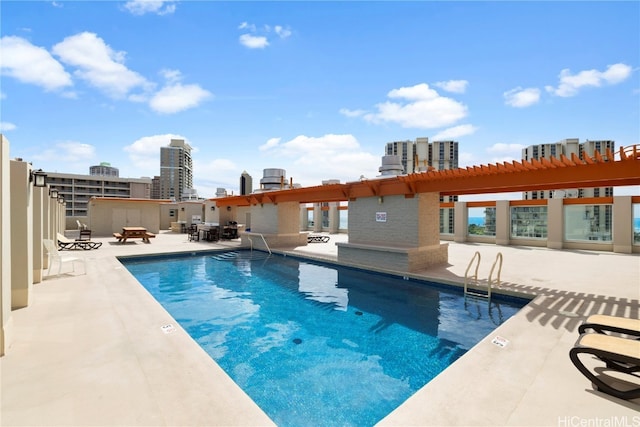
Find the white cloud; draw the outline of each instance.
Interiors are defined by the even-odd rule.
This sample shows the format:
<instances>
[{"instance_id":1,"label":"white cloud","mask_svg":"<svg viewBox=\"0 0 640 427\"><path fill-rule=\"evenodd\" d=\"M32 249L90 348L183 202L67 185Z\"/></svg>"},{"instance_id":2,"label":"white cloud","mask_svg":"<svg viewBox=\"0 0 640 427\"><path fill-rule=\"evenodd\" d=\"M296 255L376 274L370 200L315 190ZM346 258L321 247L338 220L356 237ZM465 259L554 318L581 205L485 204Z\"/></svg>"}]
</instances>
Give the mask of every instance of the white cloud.
<instances>
[{"instance_id":1,"label":"white cloud","mask_svg":"<svg viewBox=\"0 0 640 427\"><path fill-rule=\"evenodd\" d=\"M382 123L387 122L396 123L405 128L413 128L428 129L452 125L467 115L467 107L463 104L450 98L441 96L426 84L422 83L411 87L405 87L391 90L388 94L388 98L408 100L408 102L393 102L389 101L375 105L378 111L362 113L363 120L373 123ZM342 109L343 114L353 114L354 111Z\"/></svg>"},{"instance_id":2,"label":"white cloud","mask_svg":"<svg viewBox=\"0 0 640 427\"><path fill-rule=\"evenodd\" d=\"M184 137L180 135L170 134L156 135L143 137L124 147L124 151L128 153L129 157L135 168L139 172L139 176L150 175L148 176L158 175L160 170L160 148L168 146L172 139L181 139L190 145L188 140Z\"/></svg>"},{"instance_id":3,"label":"white cloud","mask_svg":"<svg viewBox=\"0 0 640 427\"><path fill-rule=\"evenodd\" d=\"M557 88L550 86L544 87L548 92L561 97L570 97L576 95L582 87L600 87L607 84L612 85L617 84L627 79L632 74L632 68L626 64L620 63L609 65L605 71L599 71L594 69L582 71L572 75L570 69L563 69L559 76L560 82Z\"/></svg>"},{"instance_id":4,"label":"white cloud","mask_svg":"<svg viewBox=\"0 0 640 427\"><path fill-rule=\"evenodd\" d=\"M180 112L197 106L206 99L212 96L212 94L199 86L194 84L184 85L180 83L176 83L164 87L153 96L149 103L150 107L158 113L169 114Z\"/></svg>"},{"instance_id":5,"label":"white cloud","mask_svg":"<svg viewBox=\"0 0 640 427\"><path fill-rule=\"evenodd\" d=\"M539 102L540 98L540 90L536 88L528 88L524 89L520 87L518 87L503 93L505 100L505 104L513 107L520 108L527 107L535 104Z\"/></svg>"},{"instance_id":6,"label":"white cloud","mask_svg":"<svg viewBox=\"0 0 640 427\"><path fill-rule=\"evenodd\" d=\"M14 36L5 36L0 39L0 68L1 74L15 78L20 81L25 83L34 84L43 88L48 91L59 90L73 85L70 74L65 71L63 66L59 62L54 59L46 49L35 46L28 41L22 38Z\"/></svg>"},{"instance_id":7,"label":"white cloud","mask_svg":"<svg viewBox=\"0 0 640 427\"><path fill-rule=\"evenodd\" d=\"M272 149L278 146L278 145L281 140L281 138L270 138L267 142L259 147L259 151L264 151Z\"/></svg>"},{"instance_id":8,"label":"white cloud","mask_svg":"<svg viewBox=\"0 0 640 427\"><path fill-rule=\"evenodd\" d=\"M84 80L89 84L101 90L113 98L123 98L130 92L137 88L148 90L151 86L144 77L135 72L130 70L124 65L125 53L115 51L94 33L84 32L66 38L53 47L53 53L67 64L78 68L73 74Z\"/></svg>"},{"instance_id":9,"label":"white cloud","mask_svg":"<svg viewBox=\"0 0 640 427\"><path fill-rule=\"evenodd\" d=\"M452 127L439 132L430 139L434 141L450 140L454 140L459 137L473 134L477 131L477 127L470 124L465 124Z\"/></svg>"},{"instance_id":10,"label":"white cloud","mask_svg":"<svg viewBox=\"0 0 640 427\"><path fill-rule=\"evenodd\" d=\"M356 117L360 117L366 114L366 110L351 110L344 108L340 108L339 112L347 117L353 118Z\"/></svg>"},{"instance_id":11,"label":"white cloud","mask_svg":"<svg viewBox=\"0 0 640 427\"><path fill-rule=\"evenodd\" d=\"M153 13L161 15L171 14L175 12L176 7L173 0L132 0L127 2L124 6L128 11L134 15L143 15L149 13Z\"/></svg>"},{"instance_id":12,"label":"white cloud","mask_svg":"<svg viewBox=\"0 0 640 427\"><path fill-rule=\"evenodd\" d=\"M329 134L319 137L312 137L300 135L288 141L282 142L280 138L272 138L262 146L261 150L280 162L288 160L287 178L293 178L294 183L299 183L305 186L320 185L323 180L330 179L338 179L342 182L353 181L357 180L360 175L372 175L372 171L377 171L381 161L381 156L375 156L362 150L356 138L351 135L342 135ZM329 159L322 168L318 168L318 159Z\"/></svg>"},{"instance_id":13,"label":"white cloud","mask_svg":"<svg viewBox=\"0 0 640 427\"><path fill-rule=\"evenodd\" d=\"M510 162L515 160L519 161L522 157L522 149L525 148L525 145L513 143L508 144L506 143L496 143L486 149L486 151L492 155L491 159L486 163L499 163Z\"/></svg>"},{"instance_id":14,"label":"white cloud","mask_svg":"<svg viewBox=\"0 0 640 427\"><path fill-rule=\"evenodd\" d=\"M251 49L261 49L267 47L269 43L266 37L262 36L256 36L249 34L242 34L239 38L240 43L244 46Z\"/></svg>"},{"instance_id":15,"label":"white cloud","mask_svg":"<svg viewBox=\"0 0 640 427\"><path fill-rule=\"evenodd\" d=\"M286 39L292 35L292 31L287 27L280 25L270 26L272 25L265 25L259 29L253 24L247 22L243 22L238 26L238 30L249 31L239 36L239 42L244 46L251 49L263 49L270 45L270 41L269 39L271 34L275 33L275 35L281 39Z\"/></svg>"},{"instance_id":16,"label":"white cloud","mask_svg":"<svg viewBox=\"0 0 640 427\"><path fill-rule=\"evenodd\" d=\"M248 22L242 22L238 27L238 29L246 29L255 33L256 29L255 25L247 23Z\"/></svg>"},{"instance_id":17,"label":"white cloud","mask_svg":"<svg viewBox=\"0 0 640 427\"><path fill-rule=\"evenodd\" d=\"M69 165L69 169L73 169L78 166L74 163L81 163L85 165L89 161L95 159L95 147L91 145L74 141L66 141L64 142L56 143L53 148L49 148L33 155L34 160L38 161L55 162L63 162Z\"/></svg>"},{"instance_id":18,"label":"white cloud","mask_svg":"<svg viewBox=\"0 0 640 427\"><path fill-rule=\"evenodd\" d=\"M275 33L282 39L284 39L290 37L292 33L290 29L282 27L283 26L277 25L274 28Z\"/></svg>"},{"instance_id":19,"label":"white cloud","mask_svg":"<svg viewBox=\"0 0 640 427\"><path fill-rule=\"evenodd\" d=\"M0 122L0 132L3 132L15 130L17 128L15 124L8 122Z\"/></svg>"},{"instance_id":20,"label":"white cloud","mask_svg":"<svg viewBox=\"0 0 640 427\"><path fill-rule=\"evenodd\" d=\"M517 153L517 156L513 158L521 158L521 150L526 147L521 144L517 144L495 143L485 151L495 154L500 154Z\"/></svg>"},{"instance_id":21,"label":"white cloud","mask_svg":"<svg viewBox=\"0 0 640 427\"><path fill-rule=\"evenodd\" d=\"M464 80L448 80L450 81L436 82L435 86L439 87L446 91L456 93L465 93L466 89L468 85L468 81Z\"/></svg>"},{"instance_id":22,"label":"white cloud","mask_svg":"<svg viewBox=\"0 0 640 427\"><path fill-rule=\"evenodd\" d=\"M180 71L179 70L165 69L164 69L160 71L161 76L167 81L167 82L172 83L178 82L182 80L182 75Z\"/></svg>"}]
</instances>

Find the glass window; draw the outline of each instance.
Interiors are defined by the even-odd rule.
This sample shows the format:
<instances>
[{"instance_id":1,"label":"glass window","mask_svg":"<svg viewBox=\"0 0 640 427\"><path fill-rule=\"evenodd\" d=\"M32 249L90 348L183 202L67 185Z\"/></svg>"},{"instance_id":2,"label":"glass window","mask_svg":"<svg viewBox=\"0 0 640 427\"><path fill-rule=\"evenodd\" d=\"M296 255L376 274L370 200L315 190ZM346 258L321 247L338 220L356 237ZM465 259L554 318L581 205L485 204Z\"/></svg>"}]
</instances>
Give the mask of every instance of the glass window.
<instances>
[{"instance_id":1,"label":"glass window","mask_svg":"<svg viewBox=\"0 0 640 427\"><path fill-rule=\"evenodd\" d=\"M454 208L440 208L440 234L454 234L454 219L455 221L454 212Z\"/></svg>"},{"instance_id":2,"label":"glass window","mask_svg":"<svg viewBox=\"0 0 640 427\"><path fill-rule=\"evenodd\" d=\"M612 205L564 205L564 218L565 240L570 241L589 241L612 242Z\"/></svg>"},{"instance_id":3,"label":"glass window","mask_svg":"<svg viewBox=\"0 0 640 427\"><path fill-rule=\"evenodd\" d=\"M495 218L496 212L495 207L488 207L484 208L468 208L468 223L467 227L468 235L480 235L495 236L496 224Z\"/></svg>"},{"instance_id":4,"label":"glass window","mask_svg":"<svg viewBox=\"0 0 640 427\"><path fill-rule=\"evenodd\" d=\"M339 212L339 229L348 229L348 210L346 209L340 209Z\"/></svg>"},{"instance_id":5,"label":"glass window","mask_svg":"<svg viewBox=\"0 0 640 427\"><path fill-rule=\"evenodd\" d=\"M308 227L313 227L314 225L314 213L313 209L308 209L307 212Z\"/></svg>"},{"instance_id":6,"label":"glass window","mask_svg":"<svg viewBox=\"0 0 640 427\"><path fill-rule=\"evenodd\" d=\"M511 238L538 238L543 239L547 238L547 206L515 206L511 208Z\"/></svg>"}]
</instances>

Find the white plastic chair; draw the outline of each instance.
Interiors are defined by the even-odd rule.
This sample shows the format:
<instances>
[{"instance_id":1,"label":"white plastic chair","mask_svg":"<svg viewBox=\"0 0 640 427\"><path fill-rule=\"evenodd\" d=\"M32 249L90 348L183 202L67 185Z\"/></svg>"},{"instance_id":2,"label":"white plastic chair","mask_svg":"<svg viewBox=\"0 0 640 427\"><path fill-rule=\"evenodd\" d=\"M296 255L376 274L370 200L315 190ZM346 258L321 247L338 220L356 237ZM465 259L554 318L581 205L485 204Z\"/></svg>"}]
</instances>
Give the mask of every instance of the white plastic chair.
<instances>
[{"instance_id":1,"label":"white plastic chair","mask_svg":"<svg viewBox=\"0 0 640 427\"><path fill-rule=\"evenodd\" d=\"M55 244L52 240L48 239L44 239L43 243L47 252L49 256L49 266L47 272L47 276L50 275L51 270L54 262L58 261L58 270L57 275L61 275L62 265L65 263L71 263L72 267L72 272L75 272L75 262L78 261L82 262L84 270L84 274L86 274L86 264L84 258L78 256L68 255L61 255L58 251Z\"/></svg>"}]
</instances>

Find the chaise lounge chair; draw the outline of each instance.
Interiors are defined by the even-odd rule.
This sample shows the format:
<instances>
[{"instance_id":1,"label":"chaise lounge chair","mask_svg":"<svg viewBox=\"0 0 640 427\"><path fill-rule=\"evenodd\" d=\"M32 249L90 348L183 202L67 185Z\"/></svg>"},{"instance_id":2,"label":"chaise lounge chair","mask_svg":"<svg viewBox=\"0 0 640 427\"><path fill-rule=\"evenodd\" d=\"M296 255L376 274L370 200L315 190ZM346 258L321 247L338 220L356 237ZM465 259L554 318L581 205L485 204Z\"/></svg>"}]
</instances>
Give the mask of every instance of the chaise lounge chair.
<instances>
[{"instance_id":1,"label":"chaise lounge chair","mask_svg":"<svg viewBox=\"0 0 640 427\"><path fill-rule=\"evenodd\" d=\"M324 243L329 242L330 238L329 236L317 235L308 235L308 243Z\"/></svg>"},{"instance_id":2,"label":"chaise lounge chair","mask_svg":"<svg viewBox=\"0 0 640 427\"><path fill-rule=\"evenodd\" d=\"M582 334L590 330L594 331L601 334L616 333L629 335L640 338L640 319L628 318L598 314L589 316L583 324L579 326L578 332Z\"/></svg>"},{"instance_id":3,"label":"chaise lounge chair","mask_svg":"<svg viewBox=\"0 0 640 427\"><path fill-rule=\"evenodd\" d=\"M581 335L575 345L570 351L570 358L576 368L593 383L594 387L600 391L618 398L626 400L640 398L640 377L636 374L640 369L640 340L608 335L603 333L588 333ZM579 356L591 355L605 363L607 369L628 375L635 382L631 383L606 374L602 367L590 369L583 362ZM621 388L613 385L623 383L628 386ZM609 379L606 383L603 378Z\"/></svg>"},{"instance_id":4,"label":"chaise lounge chair","mask_svg":"<svg viewBox=\"0 0 640 427\"><path fill-rule=\"evenodd\" d=\"M88 250L95 249L99 248L102 244L101 242L96 242L89 240L72 240L67 238L61 234L57 232L57 237L58 247L61 251L62 249L71 250L77 249Z\"/></svg>"}]
</instances>

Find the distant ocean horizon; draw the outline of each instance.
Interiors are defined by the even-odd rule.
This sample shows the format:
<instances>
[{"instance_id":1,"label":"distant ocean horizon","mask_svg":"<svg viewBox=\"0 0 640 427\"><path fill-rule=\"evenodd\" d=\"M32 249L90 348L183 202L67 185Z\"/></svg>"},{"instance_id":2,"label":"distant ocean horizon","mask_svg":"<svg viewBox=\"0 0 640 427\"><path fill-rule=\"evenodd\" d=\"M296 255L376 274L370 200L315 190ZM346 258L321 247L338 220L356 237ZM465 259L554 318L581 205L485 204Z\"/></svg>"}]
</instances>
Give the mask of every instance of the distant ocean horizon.
<instances>
[{"instance_id":1,"label":"distant ocean horizon","mask_svg":"<svg viewBox=\"0 0 640 427\"><path fill-rule=\"evenodd\" d=\"M474 224L478 226L483 226L484 224L485 218L483 217L468 217L468 223L469 225Z\"/></svg>"}]
</instances>

